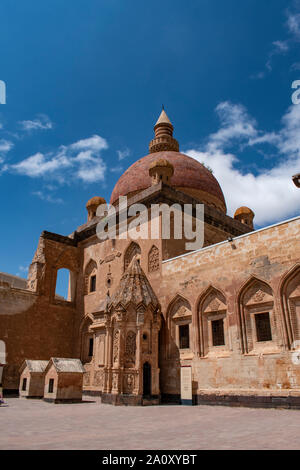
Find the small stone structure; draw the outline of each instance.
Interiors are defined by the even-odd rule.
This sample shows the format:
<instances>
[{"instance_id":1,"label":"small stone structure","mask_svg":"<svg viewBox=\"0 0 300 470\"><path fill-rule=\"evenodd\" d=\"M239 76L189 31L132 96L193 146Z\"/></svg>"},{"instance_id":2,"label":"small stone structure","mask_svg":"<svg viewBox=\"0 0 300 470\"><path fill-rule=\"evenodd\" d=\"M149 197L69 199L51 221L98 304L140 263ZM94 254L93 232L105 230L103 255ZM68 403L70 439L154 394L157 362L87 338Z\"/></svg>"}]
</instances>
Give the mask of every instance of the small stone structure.
<instances>
[{"instance_id":1,"label":"small stone structure","mask_svg":"<svg viewBox=\"0 0 300 470\"><path fill-rule=\"evenodd\" d=\"M37 360L25 360L22 365L20 369L20 375L19 396L29 398L42 398L44 393L45 370L49 361Z\"/></svg>"},{"instance_id":2,"label":"small stone structure","mask_svg":"<svg viewBox=\"0 0 300 470\"><path fill-rule=\"evenodd\" d=\"M51 358L46 368L45 374L44 391L44 400L50 402L58 403L69 402L81 402L82 400L83 374L85 371L80 360L79 359L61 358Z\"/></svg>"},{"instance_id":3,"label":"small stone structure","mask_svg":"<svg viewBox=\"0 0 300 470\"><path fill-rule=\"evenodd\" d=\"M93 313L93 324L91 328L96 336L105 335L105 346L102 352L103 356L98 362L102 363L104 358L104 366L96 371L101 375L103 384L102 403L123 404L129 405L154 404L159 404L159 382L158 349L159 332L161 324L161 316L160 305L150 283L140 265L139 255L135 255L125 271L113 296L99 306Z\"/></svg>"}]
</instances>

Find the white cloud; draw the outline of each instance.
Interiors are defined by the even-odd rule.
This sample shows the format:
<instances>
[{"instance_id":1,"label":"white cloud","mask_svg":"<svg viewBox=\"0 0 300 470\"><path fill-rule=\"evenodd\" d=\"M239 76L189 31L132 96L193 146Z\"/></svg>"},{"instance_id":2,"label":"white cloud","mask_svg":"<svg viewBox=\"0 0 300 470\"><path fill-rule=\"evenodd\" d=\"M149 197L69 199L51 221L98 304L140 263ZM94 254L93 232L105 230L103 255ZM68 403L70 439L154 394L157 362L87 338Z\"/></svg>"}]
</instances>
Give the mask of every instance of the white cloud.
<instances>
[{"instance_id":1,"label":"white cloud","mask_svg":"<svg viewBox=\"0 0 300 470\"><path fill-rule=\"evenodd\" d=\"M9 165L5 164L6 154L12 149L14 145L12 142L5 139L0 139L0 176L7 170L8 166Z\"/></svg>"},{"instance_id":2,"label":"white cloud","mask_svg":"<svg viewBox=\"0 0 300 470\"><path fill-rule=\"evenodd\" d=\"M294 38L294 39L299 40L300 38L300 13L290 12L288 13L287 26L290 33Z\"/></svg>"},{"instance_id":3,"label":"white cloud","mask_svg":"<svg viewBox=\"0 0 300 470\"><path fill-rule=\"evenodd\" d=\"M67 146L60 146L56 152L50 152L46 154L39 152L31 156L16 164L10 166L10 170L33 178L42 177L55 180L61 183L68 182L73 179L79 179L82 181L90 183L104 180L106 170L106 166L100 155L102 150L108 149L107 141L103 138L97 135L93 135L92 137L80 140Z\"/></svg>"},{"instance_id":4,"label":"white cloud","mask_svg":"<svg viewBox=\"0 0 300 470\"><path fill-rule=\"evenodd\" d=\"M119 161L120 161L126 158L130 155L130 150L127 148L121 151L122 150L119 150L117 152Z\"/></svg>"},{"instance_id":5,"label":"white cloud","mask_svg":"<svg viewBox=\"0 0 300 470\"><path fill-rule=\"evenodd\" d=\"M35 191L37 192L32 192L33 195L44 201L56 204L63 204L63 199L54 197L52 195L43 193L42 191Z\"/></svg>"},{"instance_id":6,"label":"white cloud","mask_svg":"<svg viewBox=\"0 0 300 470\"><path fill-rule=\"evenodd\" d=\"M0 139L0 153L6 153L10 151L13 148L14 144L10 141L4 139Z\"/></svg>"},{"instance_id":7,"label":"white cloud","mask_svg":"<svg viewBox=\"0 0 300 470\"><path fill-rule=\"evenodd\" d=\"M207 145L207 149L210 151L214 151L218 149L228 147L235 139L240 141L246 138L256 138L257 132L255 128L256 124L255 120L248 115L246 108L242 105L235 105L227 101L219 104L216 108L216 113L217 113L221 123L220 129L209 137Z\"/></svg>"},{"instance_id":8,"label":"white cloud","mask_svg":"<svg viewBox=\"0 0 300 470\"><path fill-rule=\"evenodd\" d=\"M274 53L276 51L280 53L283 53L288 51L289 50L289 46L287 41L283 41L277 40L278 41L274 41L273 44L275 46L275 50Z\"/></svg>"},{"instance_id":9,"label":"white cloud","mask_svg":"<svg viewBox=\"0 0 300 470\"><path fill-rule=\"evenodd\" d=\"M104 181L105 172L106 170L106 166L102 159L98 158L97 161L94 157L87 165L81 166L77 172L77 177L85 182L92 183L99 181Z\"/></svg>"},{"instance_id":10,"label":"white cloud","mask_svg":"<svg viewBox=\"0 0 300 470\"><path fill-rule=\"evenodd\" d=\"M115 167L111 167L110 170L112 173L119 173L123 172L123 167L121 166L117 166Z\"/></svg>"},{"instance_id":11,"label":"white cloud","mask_svg":"<svg viewBox=\"0 0 300 470\"><path fill-rule=\"evenodd\" d=\"M77 142L71 145L70 148L76 150L82 150L89 149L95 152L98 151L104 150L108 148L107 140L103 138L98 135L93 135L92 137L80 140Z\"/></svg>"},{"instance_id":12,"label":"white cloud","mask_svg":"<svg viewBox=\"0 0 300 470\"><path fill-rule=\"evenodd\" d=\"M24 120L19 122L20 127L25 131L40 130L48 130L53 128L53 124L49 118L49 117L43 114L42 114L38 116L33 120Z\"/></svg>"},{"instance_id":13,"label":"white cloud","mask_svg":"<svg viewBox=\"0 0 300 470\"><path fill-rule=\"evenodd\" d=\"M256 215L255 222L260 226L287 218L299 212L300 204L299 190L293 184L291 179L292 175L300 171L300 106L291 106L282 119L282 129L277 133L273 132L265 133L257 128L255 120L249 116L245 108L240 105L235 105L227 102L219 104L216 109L221 121L220 129L215 133L211 134L203 147L187 150L186 153L197 160L211 167L224 192L229 214L233 215L235 210L243 204L253 209ZM277 157L271 168L261 170L256 174L242 169L242 162L233 151L227 151L236 148L236 144L251 147L266 143L274 146Z\"/></svg>"},{"instance_id":14,"label":"white cloud","mask_svg":"<svg viewBox=\"0 0 300 470\"><path fill-rule=\"evenodd\" d=\"M273 60L274 56L285 54L290 50L292 45L300 41L300 20L299 5L295 5L294 11L288 11L287 14L286 27L288 35L286 39L282 40L276 40L272 42L272 48L268 54L264 70L252 75L250 78L255 79L261 79L265 78L267 74L273 70Z\"/></svg>"},{"instance_id":15,"label":"white cloud","mask_svg":"<svg viewBox=\"0 0 300 470\"><path fill-rule=\"evenodd\" d=\"M11 168L17 171L18 173L35 178L40 176L49 175L62 170L67 167L71 165L71 163L65 155L61 154L53 156L48 157L41 153L37 153L24 160L17 164L11 166Z\"/></svg>"}]
</instances>

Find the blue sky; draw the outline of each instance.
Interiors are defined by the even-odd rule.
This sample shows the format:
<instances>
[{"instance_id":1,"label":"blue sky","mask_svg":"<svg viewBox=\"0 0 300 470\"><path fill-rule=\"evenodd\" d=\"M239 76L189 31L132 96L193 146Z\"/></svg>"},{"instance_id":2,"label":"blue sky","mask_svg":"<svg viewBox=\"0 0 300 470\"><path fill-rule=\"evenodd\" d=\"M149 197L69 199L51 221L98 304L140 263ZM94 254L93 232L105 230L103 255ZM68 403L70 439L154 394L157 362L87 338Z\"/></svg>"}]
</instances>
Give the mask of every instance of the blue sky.
<instances>
[{"instance_id":1,"label":"blue sky","mask_svg":"<svg viewBox=\"0 0 300 470\"><path fill-rule=\"evenodd\" d=\"M1 11L0 46L1 50L0 77L7 85L6 105L0 105L1 260L0 270L25 276L43 229L67 235L86 220L85 202L94 195L104 196L108 201L114 185L124 170L136 160L147 154L148 144L153 134L153 127L163 103L172 122L182 151L211 166L224 191L230 216L239 205L249 205L256 214L256 228L299 214L300 194L291 182L291 175L300 171L300 106L291 104L292 82L300 78L300 6L298 2L283 0L189 0L172 0L144 2L131 0L2 0Z\"/></svg>"}]
</instances>

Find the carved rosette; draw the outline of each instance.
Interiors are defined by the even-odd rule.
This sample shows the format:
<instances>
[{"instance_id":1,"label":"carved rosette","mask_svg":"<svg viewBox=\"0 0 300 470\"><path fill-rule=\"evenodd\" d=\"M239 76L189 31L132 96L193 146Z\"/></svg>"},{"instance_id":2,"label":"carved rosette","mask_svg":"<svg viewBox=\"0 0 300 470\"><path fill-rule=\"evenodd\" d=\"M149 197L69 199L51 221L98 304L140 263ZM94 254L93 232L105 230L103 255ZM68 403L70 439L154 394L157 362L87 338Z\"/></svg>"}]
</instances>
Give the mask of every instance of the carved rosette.
<instances>
[{"instance_id":1,"label":"carved rosette","mask_svg":"<svg viewBox=\"0 0 300 470\"><path fill-rule=\"evenodd\" d=\"M257 291L253 297L253 300L256 302L262 302L266 295L265 292L264 293L261 289Z\"/></svg>"}]
</instances>

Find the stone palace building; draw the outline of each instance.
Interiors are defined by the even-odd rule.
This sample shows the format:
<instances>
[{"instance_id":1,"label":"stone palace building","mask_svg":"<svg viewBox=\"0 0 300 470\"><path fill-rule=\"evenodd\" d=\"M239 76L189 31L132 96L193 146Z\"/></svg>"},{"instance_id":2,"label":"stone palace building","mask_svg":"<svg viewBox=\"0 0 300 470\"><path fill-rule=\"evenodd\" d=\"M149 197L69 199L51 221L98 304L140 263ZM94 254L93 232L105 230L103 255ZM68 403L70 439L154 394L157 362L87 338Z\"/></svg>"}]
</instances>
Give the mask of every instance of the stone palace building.
<instances>
[{"instance_id":1,"label":"stone palace building","mask_svg":"<svg viewBox=\"0 0 300 470\"><path fill-rule=\"evenodd\" d=\"M101 395L103 402L117 404L140 404L178 401L180 397L180 371L183 366L191 366L193 399L196 403L300 407L300 217L255 231L253 224L254 213L247 207L238 207L233 218L226 214L226 204L220 185L209 169L179 151L179 145L173 136L173 126L163 110L154 128L155 135L149 146L149 154L136 162L122 175L113 190L110 202L116 209L115 227L118 234L122 233L120 219L124 220L123 208L119 204L119 196L128 196L128 206L142 202L149 210L152 204L204 205L204 248L187 251L185 239L172 236L168 239L162 236L164 227L159 213L159 236L135 240L123 237L99 239L95 230L101 218L97 213L97 207L105 202L101 197L93 197L87 204L87 222L68 236L42 231L29 271L27 283L23 283L6 275L0 276L0 338L6 349L6 362L3 375L3 385L6 392L18 390L20 367L25 360L48 361L51 357L80 358L84 367L84 393ZM62 267L70 271L68 300L55 295L57 274ZM126 214L128 221L135 218ZM197 216L193 210L193 223Z\"/></svg>"}]
</instances>

